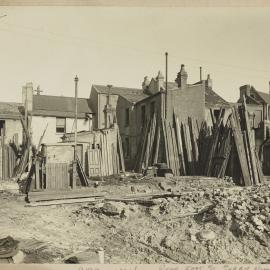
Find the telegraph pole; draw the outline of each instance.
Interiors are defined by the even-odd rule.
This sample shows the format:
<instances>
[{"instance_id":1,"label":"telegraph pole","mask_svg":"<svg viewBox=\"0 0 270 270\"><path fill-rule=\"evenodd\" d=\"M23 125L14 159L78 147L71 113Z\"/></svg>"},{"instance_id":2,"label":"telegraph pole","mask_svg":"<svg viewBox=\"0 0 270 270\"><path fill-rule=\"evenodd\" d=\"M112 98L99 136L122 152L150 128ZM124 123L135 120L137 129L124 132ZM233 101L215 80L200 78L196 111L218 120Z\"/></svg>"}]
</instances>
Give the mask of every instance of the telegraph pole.
<instances>
[{"instance_id":1,"label":"telegraph pole","mask_svg":"<svg viewBox=\"0 0 270 270\"><path fill-rule=\"evenodd\" d=\"M166 92L165 101L165 120L167 117L167 108L168 92L168 52L166 52L165 55L165 61L166 59L165 64L165 88Z\"/></svg>"},{"instance_id":2,"label":"telegraph pole","mask_svg":"<svg viewBox=\"0 0 270 270\"><path fill-rule=\"evenodd\" d=\"M74 80L75 82L75 115L74 130L75 128L74 135L74 153L73 170L72 187L74 189L76 188L77 170L77 107L78 83L78 79L77 75Z\"/></svg>"},{"instance_id":3,"label":"telegraph pole","mask_svg":"<svg viewBox=\"0 0 270 270\"><path fill-rule=\"evenodd\" d=\"M75 130L74 137L75 145L74 158L76 161L77 151L77 109L78 111L77 104L78 88L78 80L79 80L77 76L76 76L74 80L75 82L75 124L74 122Z\"/></svg>"}]
</instances>

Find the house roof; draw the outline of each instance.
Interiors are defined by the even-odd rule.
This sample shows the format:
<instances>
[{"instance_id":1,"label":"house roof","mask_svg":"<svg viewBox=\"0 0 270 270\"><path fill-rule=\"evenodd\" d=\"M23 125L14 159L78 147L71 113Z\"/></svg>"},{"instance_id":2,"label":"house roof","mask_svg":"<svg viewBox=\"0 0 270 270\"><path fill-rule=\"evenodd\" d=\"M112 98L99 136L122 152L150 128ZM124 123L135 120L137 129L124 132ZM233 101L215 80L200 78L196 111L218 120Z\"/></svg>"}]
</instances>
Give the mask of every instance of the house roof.
<instances>
[{"instance_id":1,"label":"house roof","mask_svg":"<svg viewBox=\"0 0 270 270\"><path fill-rule=\"evenodd\" d=\"M133 103L134 102L138 102L148 97L150 95L145 94L142 89L131 88L123 87L112 87L110 91L111 95L112 94L118 95ZM103 94L108 94L108 87L103 85L94 85L92 86L98 93Z\"/></svg>"},{"instance_id":2,"label":"house roof","mask_svg":"<svg viewBox=\"0 0 270 270\"><path fill-rule=\"evenodd\" d=\"M211 89L207 87L206 86L205 93L205 103L206 107L223 106L228 107L226 106L230 106L230 104L221 97L215 92Z\"/></svg>"},{"instance_id":3,"label":"house roof","mask_svg":"<svg viewBox=\"0 0 270 270\"><path fill-rule=\"evenodd\" d=\"M18 108L23 104L12 102L0 102L0 118L7 119L20 119L19 115L20 115Z\"/></svg>"},{"instance_id":4,"label":"house roof","mask_svg":"<svg viewBox=\"0 0 270 270\"><path fill-rule=\"evenodd\" d=\"M58 96L40 95L34 95L33 98L33 115L47 116L70 117L74 118L75 104L75 98L71 97ZM78 117L80 118L84 118L86 113L90 114L93 113L89 105L89 100L84 98L79 98L77 99L78 109Z\"/></svg>"},{"instance_id":5,"label":"house roof","mask_svg":"<svg viewBox=\"0 0 270 270\"><path fill-rule=\"evenodd\" d=\"M269 93L261 92L254 89L263 100L268 104L270 104L270 97Z\"/></svg>"},{"instance_id":6,"label":"house roof","mask_svg":"<svg viewBox=\"0 0 270 270\"><path fill-rule=\"evenodd\" d=\"M223 106L229 106L229 103L226 101L221 97L214 91L211 89L207 87L205 87L205 103L206 107ZM173 82L168 82L168 90L172 90L178 88L178 87L177 83ZM201 84L204 82L200 81L194 84L189 84L188 86L190 87Z\"/></svg>"}]
</instances>

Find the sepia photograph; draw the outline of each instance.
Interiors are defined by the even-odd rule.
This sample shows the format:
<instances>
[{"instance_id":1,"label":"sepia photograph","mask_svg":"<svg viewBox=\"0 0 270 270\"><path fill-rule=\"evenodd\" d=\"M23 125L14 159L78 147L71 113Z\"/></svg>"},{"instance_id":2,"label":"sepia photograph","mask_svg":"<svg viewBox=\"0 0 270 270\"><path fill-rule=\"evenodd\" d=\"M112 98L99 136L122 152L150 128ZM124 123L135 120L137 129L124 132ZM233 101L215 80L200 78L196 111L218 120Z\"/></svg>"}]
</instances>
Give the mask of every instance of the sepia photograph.
<instances>
[{"instance_id":1,"label":"sepia photograph","mask_svg":"<svg viewBox=\"0 0 270 270\"><path fill-rule=\"evenodd\" d=\"M145 4L130 5L132 1L122 1L120 5L113 1L92 1L92 5L77 4L71 1L63 1L58 5L35 4L21 5L0 1L0 248L0 265L48 264L53 265L83 264L87 265L132 264L200 264L204 265L245 264L270 264L270 30L270 6L199 6L172 5L173 1L150 1Z\"/></svg>"}]
</instances>

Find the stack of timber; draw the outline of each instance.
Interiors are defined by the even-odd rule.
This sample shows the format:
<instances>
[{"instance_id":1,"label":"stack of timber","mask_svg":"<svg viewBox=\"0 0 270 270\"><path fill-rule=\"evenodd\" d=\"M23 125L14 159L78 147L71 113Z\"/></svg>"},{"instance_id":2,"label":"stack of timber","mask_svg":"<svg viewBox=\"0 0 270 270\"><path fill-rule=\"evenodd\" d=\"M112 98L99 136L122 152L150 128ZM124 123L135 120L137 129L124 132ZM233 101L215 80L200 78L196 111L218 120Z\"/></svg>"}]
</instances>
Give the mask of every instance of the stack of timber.
<instances>
[{"instance_id":1,"label":"stack of timber","mask_svg":"<svg viewBox=\"0 0 270 270\"><path fill-rule=\"evenodd\" d=\"M199 129L196 121L195 121L190 118L189 117L187 123L181 123L175 113L173 115L173 121L171 122L161 117L160 119L154 114L152 118L147 120L145 125L142 128L135 165L135 171L142 172L146 170L150 166L152 166L158 163L166 163L169 169L171 169L173 174L177 176L189 174L193 175L197 174L199 155L198 141L199 135Z\"/></svg>"},{"instance_id":2,"label":"stack of timber","mask_svg":"<svg viewBox=\"0 0 270 270\"><path fill-rule=\"evenodd\" d=\"M232 112L224 126L224 109L222 109L218 118L213 127L212 134L209 140L210 142L203 152L200 152L202 156L207 157L205 164L200 165L205 168L204 175L222 178L227 174L233 177L238 184L246 186L255 185L263 182L263 175L261 165L255 147L255 143L254 136L251 129L246 104L244 99L243 104L238 107L231 107Z\"/></svg>"},{"instance_id":3,"label":"stack of timber","mask_svg":"<svg viewBox=\"0 0 270 270\"><path fill-rule=\"evenodd\" d=\"M99 159L100 169L100 176L106 176L118 174L122 171L125 175L125 167L123 153L121 137L119 132L119 128L117 127L116 126L117 132L117 145L114 144L114 141L112 137L108 131L104 130L102 133L100 137L100 146L101 146Z\"/></svg>"}]
</instances>

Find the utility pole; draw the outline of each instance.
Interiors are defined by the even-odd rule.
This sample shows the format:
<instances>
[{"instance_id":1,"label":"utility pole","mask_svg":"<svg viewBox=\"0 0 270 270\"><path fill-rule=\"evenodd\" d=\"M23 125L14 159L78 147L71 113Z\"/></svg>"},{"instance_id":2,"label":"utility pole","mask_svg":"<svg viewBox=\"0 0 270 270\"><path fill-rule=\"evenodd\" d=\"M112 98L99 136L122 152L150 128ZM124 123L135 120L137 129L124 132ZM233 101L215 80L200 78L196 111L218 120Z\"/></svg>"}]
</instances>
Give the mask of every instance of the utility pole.
<instances>
[{"instance_id":1,"label":"utility pole","mask_svg":"<svg viewBox=\"0 0 270 270\"><path fill-rule=\"evenodd\" d=\"M167 117L167 104L168 100L167 102L168 98L168 52L166 52L165 55L165 88L166 92L165 101L165 120Z\"/></svg>"},{"instance_id":2,"label":"utility pole","mask_svg":"<svg viewBox=\"0 0 270 270\"><path fill-rule=\"evenodd\" d=\"M75 145L74 158L76 161L77 151L77 109L78 111L77 104L78 88L78 80L79 80L77 76L76 76L74 80L75 82L75 124L74 122L75 130L74 137Z\"/></svg>"},{"instance_id":3,"label":"utility pole","mask_svg":"<svg viewBox=\"0 0 270 270\"><path fill-rule=\"evenodd\" d=\"M77 105L78 85L78 79L77 75L74 80L75 82L75 116L74 129L75 127L74 136L74 153L73 170L72 187L74 190L76 187L77 169Z\"/></svg>"}]
</instances>

